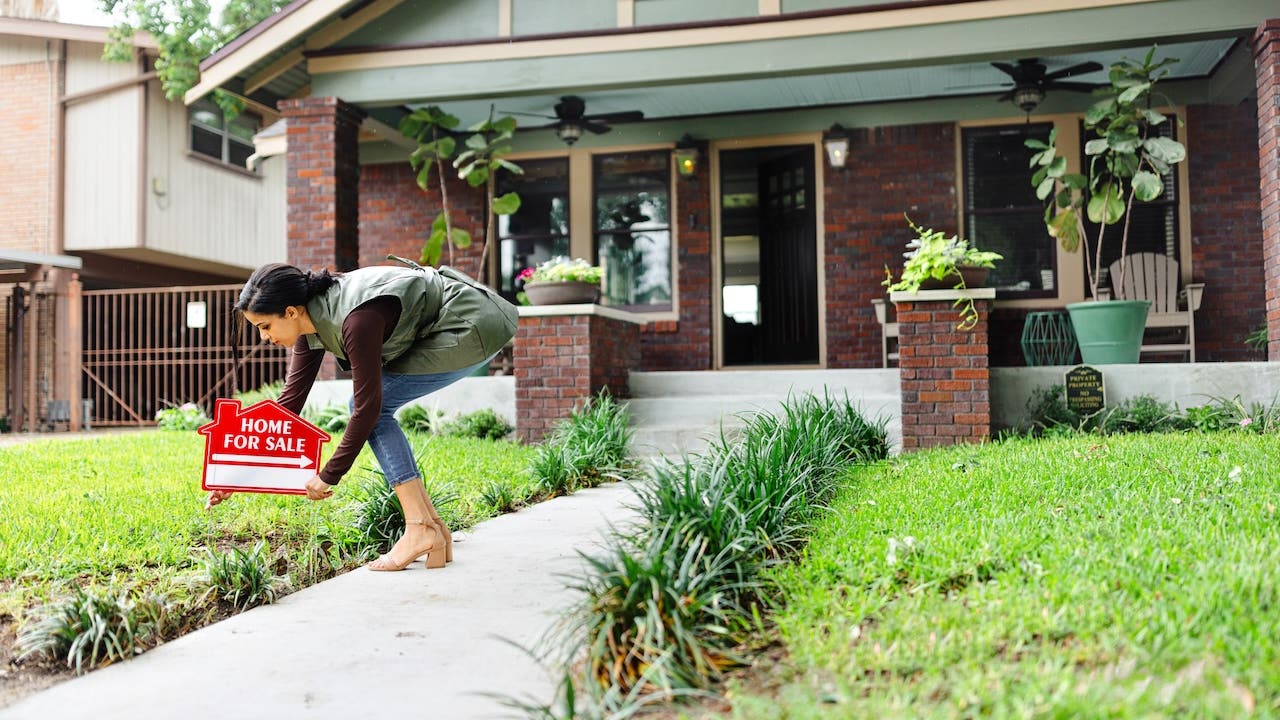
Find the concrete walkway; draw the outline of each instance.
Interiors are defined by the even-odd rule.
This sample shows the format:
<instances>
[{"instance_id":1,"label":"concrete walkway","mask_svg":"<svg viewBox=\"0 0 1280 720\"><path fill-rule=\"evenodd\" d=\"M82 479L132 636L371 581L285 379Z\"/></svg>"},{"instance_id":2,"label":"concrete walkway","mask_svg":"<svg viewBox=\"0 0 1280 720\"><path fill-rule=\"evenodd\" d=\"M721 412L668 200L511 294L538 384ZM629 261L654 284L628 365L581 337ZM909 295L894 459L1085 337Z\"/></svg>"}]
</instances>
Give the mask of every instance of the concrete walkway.
<instances>
[{"instance_id":1,"label":"concrete walkway","mask_svg":"<svg viewBox=\"0 0 1280 720\"><path fill-rule=\"evenodd\" d=\"M416 717L446 720L520 716L486 692L551 702L557 679L509 641L531 648L574 601L565 584L582 566L576 551L596 549L610 527L631 522L633 493L627 486L614 485L583 491L482 523L455 544L455 561L444 570L426 571L420 562L400 573L380 573L359 569L187 635L130 660L66 682L0 711L2 720L91 718L95 720L248 719L278 720Z\"/></svg>"}]
</instances>

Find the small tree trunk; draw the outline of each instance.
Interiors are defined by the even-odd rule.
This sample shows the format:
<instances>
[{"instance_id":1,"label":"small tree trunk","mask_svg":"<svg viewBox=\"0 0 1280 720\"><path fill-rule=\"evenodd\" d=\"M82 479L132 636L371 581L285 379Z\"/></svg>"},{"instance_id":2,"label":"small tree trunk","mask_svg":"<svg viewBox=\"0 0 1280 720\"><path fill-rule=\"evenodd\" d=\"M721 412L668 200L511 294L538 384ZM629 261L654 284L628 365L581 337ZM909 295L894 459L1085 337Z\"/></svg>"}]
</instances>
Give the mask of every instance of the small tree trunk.
<instances>
[{"instance_id":1,"label":"small tree trunk","mask_svg":"<svg viewBox=\"0 0 1280 720\"><path fill-rule=\"evenodd\" d=\"M449 209L447 185L443 160L437 152L435 157L441 193L441 211L445 220L446 229L444 250L448 253L448 264L453 264L452 251L453 242L452 233L452 224ZM433 140L439 140L438 131L433 127Z\"/></svg>"}]
</instances>

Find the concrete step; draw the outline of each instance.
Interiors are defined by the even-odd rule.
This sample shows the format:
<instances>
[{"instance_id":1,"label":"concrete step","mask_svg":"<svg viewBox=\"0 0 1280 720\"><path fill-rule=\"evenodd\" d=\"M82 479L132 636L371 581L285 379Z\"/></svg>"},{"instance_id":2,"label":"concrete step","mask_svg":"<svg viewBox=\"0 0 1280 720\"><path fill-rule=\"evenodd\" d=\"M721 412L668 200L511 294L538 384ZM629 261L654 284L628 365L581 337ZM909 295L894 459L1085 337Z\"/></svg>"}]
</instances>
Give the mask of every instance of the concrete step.
<instances>
[{"instance_id":1,"label":"concrete step","mask_svg":"<svg viewBox=\"0 0 1280 720\"><path fill-rule=\"evenodd\" d=\"M788 398L784 395L769 395L753 394L655 398L633 398L626 401L631 415L631 424L635 427L695 427L714 428L723 421L728 424L741 424L734 416L745 413L780 412ZM872 396L848 397L850 401L867 420L883 416L890 417L899 416L901 403L898 396L876 395Z\"/></svg>"},{"instance_id":2,"label":"concrete step","mask_svg":"<svg viewBox=\"0 0 1280 720\"><path fill-rule=\"evenodd\" d=\"M785 397L789 393L822 393L825 388L837 397L847 390L850 397L869 395L897 395L900 391L898 369L880 369L798 370L759 370L636 372L630 374L629 385L632 398L708 396L750 394L767 394Z\"/></svg>"},{"instance_id":3,"label":"concrete step","mask_svg":"<svg viewBox=\"0 0 1280 720\"><path fill-rule=\"evenodd\" d=\"M726 418L724 425L706 426L633 426L632 450L640 457L652 457L665 456L669 458L677 458L685 454L701 454L707 452L713 441L718 441L722 435L732 441L742 429L741 421L734 418ZM885 425L892 454L896 454L901 449L901 420L895 416Z\"/></svg>"}]
</instances>

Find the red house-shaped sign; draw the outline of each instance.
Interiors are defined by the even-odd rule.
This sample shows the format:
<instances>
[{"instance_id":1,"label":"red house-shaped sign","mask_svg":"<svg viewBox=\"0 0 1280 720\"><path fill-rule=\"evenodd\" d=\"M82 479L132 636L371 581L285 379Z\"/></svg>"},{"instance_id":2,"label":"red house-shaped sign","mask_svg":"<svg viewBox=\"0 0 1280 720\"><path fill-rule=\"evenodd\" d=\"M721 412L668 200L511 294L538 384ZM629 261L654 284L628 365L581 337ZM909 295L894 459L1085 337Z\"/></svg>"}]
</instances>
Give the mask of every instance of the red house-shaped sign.
<instances>
[{"instance_id":1,"label":"red house-shaped sign","mask_svg":"<svg viewBox=\"0 0 1280 720\"><path fill-rule=\"evenodd\" d=\"M206 438L205 457L202 487L206 490L295 494L306 494L305 483L318 473L322 444L330 440L330 435L272 400L264 400L242 410L238 400L221 399L216 402L214 421L197 429Z\"/></svg>"}]
</instances>

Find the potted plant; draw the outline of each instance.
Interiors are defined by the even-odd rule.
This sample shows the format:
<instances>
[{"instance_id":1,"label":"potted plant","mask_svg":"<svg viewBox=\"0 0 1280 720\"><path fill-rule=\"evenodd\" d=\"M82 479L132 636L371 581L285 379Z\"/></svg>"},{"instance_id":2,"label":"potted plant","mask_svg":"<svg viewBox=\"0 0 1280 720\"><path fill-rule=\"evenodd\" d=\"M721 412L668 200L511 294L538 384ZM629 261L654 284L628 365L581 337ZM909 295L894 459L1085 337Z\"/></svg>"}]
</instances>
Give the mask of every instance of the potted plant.
<instances>
[{"instance_id":1,"label":"potted plant","mask_svg":"<svg viewBox=\"0 0 1280 720\"><path fill-rule=\"evenodd\" d=\"M595 266L580 258L570 259L563 256L557 256L532 268L526 268L517 276L517 280L523 283L523 291L530 304L537 305L595 303L599 298L603 267Z\"/></svg>"},{"instance_id":2,"label":"potted plant","mask_svg":"<svg viewBox=\"0 0 1280 720\"><path fill-rule=\"evenodd\" d=\"M934 289L964 289L982 285L988 272L1002 256L993 252L980 250L970 240L954 235L948 237L942 232L916 225L907 217L908 224L917 236L907 243L906 259L899 279L895 282L889 268L885 268L886 277L883 283L890 291L916 292ZM959 308L961 320L957 328L964 330L972 329L980 319L971 298L957 298L955 305Z\"/></svg>"},{"instance_id":3,"label":"potted plant","mask_svg":"<svg viewBox=\"0 0 1280 720\"><path fill-rule=\"evenodd\" d=\"M1094 258L1085 253L1086 271L1094 301L1067 305L1085 363L1137 363L1150 302L1119 297L1123 289L1132 204L1154 200L1162 194L1164 186L1161 176L1186 157L1185 147L1175 140L1160 135L1159 128L1170 119L1152 107L1153 86L1177 59L1154 60L1156 49L1154 45L1141 62L1125 58L1110 67L1109 86L1098 91L1103 97L1085 112L1084 127L1095 136L1084 145L1089 167L1082 173L1066 173L1066 158L1058 153L1055 129L1047 142L1027 140L1026 145L1037 152L1030 161L1035 171L1031 181L1040 200L1049 200L1044 219L1049 233L1069 252L1075 252L1087 238L1084 217L1097 225L1097 236L1092 238ZM1117 292L1117 300L1099 301L1103 243L1116 235L1108 229L1122 221L1119 231L1121 271L1112 283Z\"/></svg>"}]
</instances>

